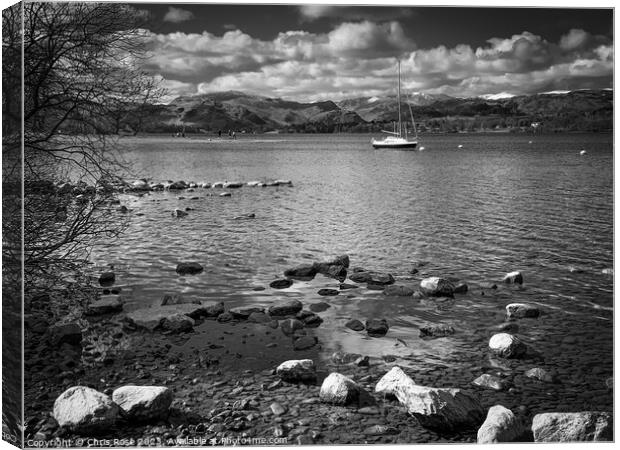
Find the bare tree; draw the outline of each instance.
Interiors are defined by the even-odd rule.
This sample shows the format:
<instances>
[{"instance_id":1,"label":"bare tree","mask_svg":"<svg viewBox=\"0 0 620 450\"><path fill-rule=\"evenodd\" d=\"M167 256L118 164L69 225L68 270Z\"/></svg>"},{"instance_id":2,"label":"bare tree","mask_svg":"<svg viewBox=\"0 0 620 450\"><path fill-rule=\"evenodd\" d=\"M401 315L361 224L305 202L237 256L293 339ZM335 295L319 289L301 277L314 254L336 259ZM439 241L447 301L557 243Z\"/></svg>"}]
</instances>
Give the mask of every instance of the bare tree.
<instances>
[{"instance_id":1,"label":"bare tree","mask_svg":"<svg viewBox=\"0 0 620 450\"><path fill-rule=\"evenodd\" d=\"M113 236L122 231L124 222L121 214L116 214L109 204L115 188L128 171L118 151L113 133L118 133L123 122L140 113L143 107L163 93L153 78L140 69L142 60L148 56L145 14L128 5L112 3L79 3L23 2L23 37L21 31L21 14L18 8L5 10L3 14L3 51L7 54L21 55L21 45L24 51L23 68L24 234L23 259L26 281L40 279L43 274L57 274L67 268L77 268L84 261L93 242L103 235ZM3 57L3 83L19 83L22 68ZM4 113L19 118L21 98L7 95L3 100ZM15 242L6 242L6 256L16 249ZM61 185L69 179L72 185Z\"/></svg>"}]
</instances>

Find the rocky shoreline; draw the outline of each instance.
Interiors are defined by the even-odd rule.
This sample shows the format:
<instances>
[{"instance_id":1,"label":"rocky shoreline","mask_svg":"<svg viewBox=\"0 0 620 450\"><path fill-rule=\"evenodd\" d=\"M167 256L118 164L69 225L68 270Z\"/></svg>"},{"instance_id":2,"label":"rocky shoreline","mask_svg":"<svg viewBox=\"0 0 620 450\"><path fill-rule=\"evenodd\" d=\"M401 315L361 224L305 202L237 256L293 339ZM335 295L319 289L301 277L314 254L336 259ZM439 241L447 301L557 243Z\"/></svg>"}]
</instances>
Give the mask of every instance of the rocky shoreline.
<instances>
[{"instance_id":1,"label":"rocky shoreline","mask_svg":"<svg viewBox=\"0 0 620 450\"><path fill-rule=\"evenodd\" d=\"M27 380L26 403L32 413L26 425L26 438L44 440L59 438L76 440L96 437L100 439L129 438L125 445L175 445L243 443L331 444L370 443L556 441L612 440L612 417L609 411L572 411L569 404L557 411L537 410L519 402L530 389L544 390L547 383L560 383L557 373L535 365L538 355L519 335L519 323L535 321L549 312L528 303L511 303L505 306L505 322L489 327L488 351L490 366L474 368L479 373L464 385L462 374L447 361L437 367L402 370L396 358L336 352L326 361L319 358L321 313L331 308L328 301L307 305L298 300L277 300L269 307L250 305L228 308L224 303L200 301L178 295L165 295L160 305L124 312L122 291L115 287L113 271L99 276L100 287L87 291L61 291L42 294L29 301L26 348ZM339 281L340 289L320 289L317 294L327 299L352 289L383 290L385 296L400 296L432 302L455 301L469 289L464 281L435 276L421 278L418 289L399 284L391 274L350 266L349 256L286 269L282 278L269 283L273 292L290 287L297 280L309 280L319 275ZM385 318L351 318L344 326L377 340L389 333L390 325ZM430 325L419 328L422 339L445 339L456 332L450 325ZM203 270L198 262L184 261L176 267L177 273L191 276ZM244 369L249 341L262 350L252 369ZM503 283L521 285L524 275L514 271L504 276ZM85 314L63 315L71 306ZM601 380L606 385L610 396L614 380ZM63 305L59 311L49 311L49 307ZM425 264L421 263L412 268L413 273Z\"/></svg>"}]
</instances>

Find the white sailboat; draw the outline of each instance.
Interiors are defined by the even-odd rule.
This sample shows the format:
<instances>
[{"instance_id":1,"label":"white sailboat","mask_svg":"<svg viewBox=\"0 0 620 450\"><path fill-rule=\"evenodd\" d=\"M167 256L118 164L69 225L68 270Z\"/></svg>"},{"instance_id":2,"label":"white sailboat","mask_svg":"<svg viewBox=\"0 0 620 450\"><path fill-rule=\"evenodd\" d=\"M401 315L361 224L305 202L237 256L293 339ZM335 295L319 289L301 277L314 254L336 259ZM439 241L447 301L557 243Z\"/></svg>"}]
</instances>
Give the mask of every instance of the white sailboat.
<instances>
[{"instance_id":1,"label":"white sailboat","mask_svg":"<svg viewBox=\"0 0 620 450\"><path fill-rule=\"evenodd\" d=\"M400 65L400 60L398 60L398 127L393 131L382 130L382 132L390 134L383 139L379 140L372 138L372 144L373 148L413 149L417 147L418 141L417 132L410 104L408 103L415 135L415 139L409 139L406 124L403 134L403 129L401 117L401 88Z\"/></svg>"}]
</instances>

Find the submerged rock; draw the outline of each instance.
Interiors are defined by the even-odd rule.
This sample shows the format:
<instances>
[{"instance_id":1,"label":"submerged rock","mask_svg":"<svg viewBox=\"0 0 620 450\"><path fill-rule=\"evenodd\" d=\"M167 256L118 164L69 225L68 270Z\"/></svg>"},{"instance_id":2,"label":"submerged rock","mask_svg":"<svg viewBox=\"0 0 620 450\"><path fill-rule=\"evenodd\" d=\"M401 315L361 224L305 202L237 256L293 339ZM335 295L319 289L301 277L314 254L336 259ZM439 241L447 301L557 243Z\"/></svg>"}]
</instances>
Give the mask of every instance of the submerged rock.
<instances>
[{"instance_id":1,"label":"submerged rock","mask_svg":"<svg viewBox=\"0 0 620 450\"><path fill-rule=\"evenodd\" d=\"M484 410L475 396L459 389L423 387L418 385L396 365L376 384L375 391L384 395L394 395L418 421L422 426L443 431L449 431L478 426L483 422Z\"/></svg>"},{"instance_id":2,"label":"submerged rock","mask_svg":"<svg viewBox=\"0 0 620 450\"><path fill-rule=\"evenodd\" d=\"M189 304L200 304L200 301L196 299L186 299L180 294L165 294L160 304L162 306L168 305Z\"/></svg>"},{"instance_id":3,"label":"submerged rock","mask_svg":"<svg viewBox=\"0 0 620 450\"><path fill-rule=\"evenodd\" d=\"M292 315L297 313L302 310L303 306L299 300L291 300L277 305L273 305L269 307L268 311L271 316L281 316Z\"/></svg>"},{"instance_id":4,"label":"submerged rock","mask_svg":"<svg viewBox=\"0 0 620 450\"><path fill-rule=\"evenodd\" d=\"M322 296L334 296L339 295L339 291L335 289L322 288L324 289L320 289L317 293Z\"/></svg>"},{"instance_id":5,"label":"submerged rock","mask_svg":"<svg viewBox=\"0 0 620 450\"><path fill-rule=\"evenodd\" d=\"M276 373L283 381L292 382L308 382L316 380L316 369L313 361L309 359L305 359L301 360L289 360L282 363L276 368Z\"/></svg>"},{"instance_id":6,"label":"submerged rock","mask_svg":"<svg viewBox=\"0 0 620 450\"><path fill-rule=\"evenodd\" d=\"M318 343L318 339L314 336L300 336L294 340L293 345L293 349L298 351L302 350L306 350L312 348Z\"/></svg>"},{"instance_id":7,"label":"submerged rock","mask_svg":"<svg viewBox=\"0 0 620 450\"><path fill-rule=\"evenodd\" d=\"M523 284L523 277L521 272L519 271L514 271L509 273L504 276L502 281L505 283L512 284Z\"/></svg>"},{"instance_id":8,"label":"submerged rock","mask_svg":"<svg viewBox=\"0 0 620 450\"><path fill-rule=\"evenodd\" d=\"M323 302L318 302L320 303L314 303L309 305L309 307L310 311L315 312L322 312L330 308L332 306L327 303Z\"/></svg>"},{"instance_id":9,"label":"submerged rock","mask_svg":"<svg viewBox=\"0 0 620 450\"><path fill-rule=\"evenodd\" d=\"M443 278L437 277L431 277L420 280L420 288L423 293L427 295L434 296L447 296L449 297L453 296L454 291L454 287L452 283L448 280Z\"/></svg>"},{"instance_id":10,"label":"submerged rock","mask_svg":"<svg viewBox=\"0 0 620 450\"><path fill-rule=\"evenodd\" d=\"M385 335L389 331L389 326L386 319L371 319L366 321L365 327L369 336L374 337L381 337Z\"/></svg>"},{"instance_id":11,"label":"submerged rock","mask_svg":"<svg viewBox=\"0 0 620 450\"><path fill-rule=\"evenodd\" d=\"M527 346L514 335L507 333L499 333L492 336L489 342L489 347L493 353L500 357L509 358L518 358L524 355L527 350Z\"/></svg>"},{"instance_id":12,"label":"submerged rock","mask_svg":"<svg viewBox=\"0 0 620 450\"><path fill-rule=\"evenodd\" d=\"M129 385L118 388L113 392L112 397L113 401L118 404L127 416L129 418L140 420L149 420L162 418L167 414L173 399L172 391L166 387L156 386L137 386Z\"/></svg>"},{"instance_id":13,"label":"submerged rock","mask_svg":"<svg viewBox=\"0 0 620 450\"><path fill-rule=\"evenodd\" d=\"M97 300L89 304L85 313L89 315L94 315L107 314L114 313L122 311L123 307L122 299L120 295L115 295L112 294L108 295L103 295Z\"/></svg>"},{"instance_id":14,"label":"submerged rock","mask_svg":"<svg viewBox=\"0 0 620 450\"><path fill-rule=\"evenodd\" d=\"M340 405L346 405L357 401L358 400L361 388L355 381L339 373L333 372L326 377L321 386L319 396L320 400L325 403Z\"/></svg>"},{"instance_id":15,"label":"submerged rock","mask_svg":"<svg viewBox=\"0 0 620 450\"><path fill-rule=\"evenodd\" d=\"M291 335L297 330L299 330L304 328L304 323L297 319L286 319L280 323L280 327L282 331L285 335Z\"/></svg>"},{"instance_id":16,"label":"submerged rock","mask_svg":"<svg viewBox=\"0 0 620 450\"><path fill-rule=\"evenodd\" d=\"M537 414L533 419L532 424L532 430L535 442L567 442L590 441L609 441L613 440L613 418L611 414L606 412L600 412L586 411L570 413L557 412Z\"/></svg>"},{"instance_id":17,"label":"submerged rock","mask_svg":"<svg viewBox=\"0 0 620 450\"><path fill-rule=\"evenodd\" d=\"M530 304L522 303L512 303L506 306L507 317L510 319L517 318L534 318L539 317L540 313L539 309L535 306Z\"/></svg>"},{"instance_id":18,"label":"submerged rock","mask_svg":"<svg viewBox=\"0 0 620 450\"><path fill-rule=\"evenodd\" d=\"M160 327L162 330L174 332L186 332L192 330L195 322L192 318L184 314L180 313L177 313L166 316L161 322Z\"/></svg>"},{"instance_id":19,"label":"submerged rock","mask_svg":"<svg viewBox=\"0 0 620 450\"><path fill-rule=\"evenodd\" d=\"M178 263L176 268L176 272L181 275L190 274L197 274L203 271L204 269L202 265L198 263L194 262L188 262L184 263Z\"/></svg>"},{"instance_id":20,"label":"submerged rock","mask_svg":"<svg viewBox=\"0 0 620 450\"><path fill-rule=\"evenodd\" d=\"M519 331L519 327L516 323L512 322L506 322L492 327L491 329L492 331L496 331L515 334Z\"/></svg>"},{"instance_id":21,"label":"submerged rock","mask_svg":"<svg viewBox=\"0 0 620 450\"><path fill-rule=\"evenodd\" d=\"M85 432L99 430L103 430L113 426L121 417L120 407L110 399L110 397L91 388L83 386L76 386L70 388L65 391L55 400L52 414L59 426L74 431L80 431Z\"/></svg>"},{"instance_id":22,"label":"submerged rock","mask_svg":"<svg viewBox=\"0 0 620 450\"><path fill-rule=\"evenodd\" d=\"M504 442L513 442L517 441L526 434L526 429L522 421L510 410L501 405L495 405L490 408L487 414L485 421L479 429L477 435L477 444L488 444Z\"/></svg>"}]
</instances>

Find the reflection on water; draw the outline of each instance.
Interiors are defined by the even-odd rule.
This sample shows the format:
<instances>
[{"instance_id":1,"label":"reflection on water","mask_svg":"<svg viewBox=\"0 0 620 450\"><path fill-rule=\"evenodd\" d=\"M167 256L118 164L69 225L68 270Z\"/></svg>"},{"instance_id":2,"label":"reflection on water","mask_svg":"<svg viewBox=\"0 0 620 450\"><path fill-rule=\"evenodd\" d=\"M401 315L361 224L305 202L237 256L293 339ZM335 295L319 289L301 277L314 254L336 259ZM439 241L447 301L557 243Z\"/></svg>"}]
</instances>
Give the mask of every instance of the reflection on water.
<instances>
[{"instance_id":1,"label":"reflection on water","mask_svg":"<svg viewBox=\"0 0 620 450\"><path fill-rule=\"evenodd\" d=\"M611 377L613 279L600 271L613 265L613 159L611 135L524 136L475 134L424 137L425 152L371 150L367 135L242 137L236 141L199 139L129 138L120 141L126 157L136 170L155 180L181 180L201 182L292 179L294 187L244 188L232 190L232 198L219 198L217 189L197 189L193 192L162 192L121 198L132 211L131 227L118 241L100 243L91 256L98 266L113 264L129 308L158 302L166 292L177 292L189 297L223 300L229 306L250 303L269 305L284 298L298 298L306 305L324 300L333 306L320 314L325 321L315 332L322 344L323 358L339 349L376 356L395 355L412 364L450 360L452 364L484 364L488 327L503 321L505 304L522 300L539 304L548 313L534 323L521 325L521 335L547 356L544 362L583 370L595 360ZM338 282L321 276L310 282L296 282L291 288L276 292L267 285L289 267L347 253L353 265L392 273L399 283L417 288L421 277L428 275L449 275L467 281L471 291L446 304L389 296L361 287L325 299L315 293L322 287L338 288ZM348 318L368 319L385 317L391 325L387 337L376 340L342 326ZM452 337L426 341L418 337L418 327L429 322L451 324L458 332ZM482 287L512 270L522 270L526 281L522 288L503 286L494 291ZM197 276L179 276L174 272L178 261L198 261L206 270ZM414 261L430 261L417 275L409 274ZM172 218L171 210L193 208L185 218ZM565 336L584 334L583 338L563 345ZM254 220L234 220L247 212L257 214ZM567 358L565 352L584 354L578 358ZM253 291L254 286L267 286L266 291ZM571 273L570 267L582 269L584 273Z\"/></svg>"}]
</instances>

